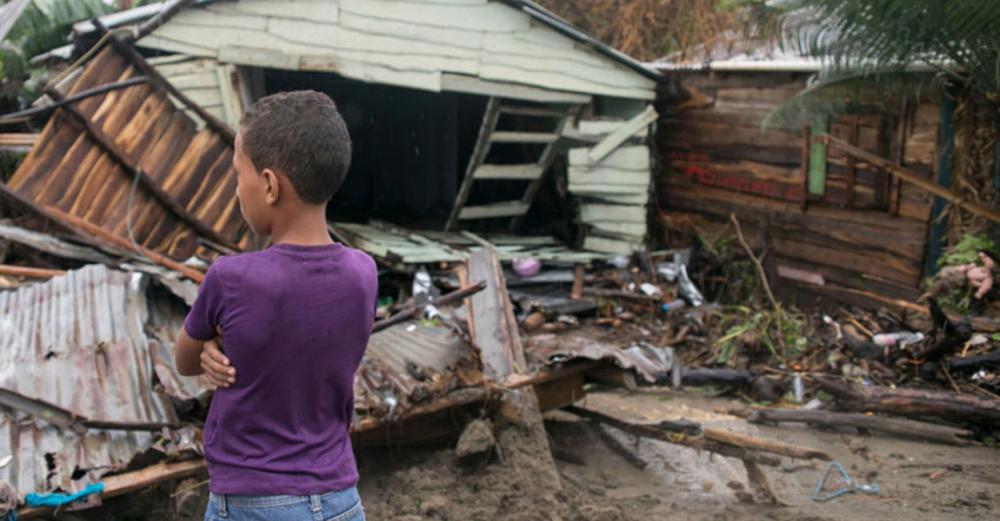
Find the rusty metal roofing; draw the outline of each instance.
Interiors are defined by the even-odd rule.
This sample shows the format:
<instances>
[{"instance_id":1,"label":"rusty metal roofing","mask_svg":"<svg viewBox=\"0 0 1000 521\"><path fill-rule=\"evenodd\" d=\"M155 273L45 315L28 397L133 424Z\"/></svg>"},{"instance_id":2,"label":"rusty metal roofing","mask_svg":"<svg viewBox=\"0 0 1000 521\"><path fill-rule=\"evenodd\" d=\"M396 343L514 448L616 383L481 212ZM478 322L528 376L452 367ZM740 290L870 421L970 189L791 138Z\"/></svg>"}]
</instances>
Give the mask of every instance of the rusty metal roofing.
<instances>
[{"instance_id":1,"label":"rusty metal roofing","mask_svg":"<svg viewBox=\"0 0 1000 521\"><path fill-rule=\"evenodd\" d=\"M198 235L190 222L199 223L234 244L245 237L245 230L235 196L236 177L231 171L232 149L227 137L208 127L199 129L194 121L168 99L168 95L151 81L93 96L55 111L32 149L8 183L14 191L42 207L50 206L85 219L123 237L128 237L128 215L136 241L146 247L179 259L190 257L198 246ZM65 95L69 97L82 91L143 76L133 58L109 44L88 62ZM102 134L111 139L124 156L124 161L135 167L195 220L188 222L156 196L151 189L136 181L137 175L103 145L92 130L88 130L73 117L72 110L76 110Z\"/></svg>"},{"instance_id":2,"label":"rusty metal roofing","mask_svg":"<svg viewBox=\"0 0 1000 521\"><path fill-rule=\"evenodd\" d=\"M601 340L606 335L597 329L585 327L564 334L541 334L530 337L526 344L525 349L528 354L546 365L552 365L576 359L599 360L611 361L620 368L633 371L648 382L655 382L666 377L673 366L673 353L667 349L654 346L644 343L634 343L625 347Z\"/></svg>"},{"instance_id":3,"label":"rusty metal roofing","mask_svg":"<svg viewBox=\"0 0 1000 521\"><path fill-rule=\"evenodd\" d=\"M112 270L101 265L91 265L43 283L23 286L14 291L0 293L0 388L31 399L40 400L92 420L134 423L172 423L177 421L169 396L154 388L154 358L151 352L155 336L147 333L151 314L146 291L147 275ZM74 471L84 471L76 477L91 481L107 471L125 466L137 454L150 448L154 441L153 433L90 429L84 433L56 427L52 423L19 410L0 407L0 456L14 455L12 462L0 470L0 478L23 491L46 491L59 487L74 491ZM161 323L170 319L176 329L184 315L158 313ZM197 389L197 381L184 383L186 389Z\"/></svg>"},{"instance_id":4,"label":"rusty metal roofing","mask_svg":"<svg viewBox=\"0 0 1000 521\"><path fill-rule=\"evenodd\" d=\"M430 402L454 389L482 384L482 375L478 369L478 363L470 345L462 338L445 326L412 321L405 322L373 334L355 380L355 408L359 415L381 418L398 418L414 406Z\"/></svg>"}]
</instances>

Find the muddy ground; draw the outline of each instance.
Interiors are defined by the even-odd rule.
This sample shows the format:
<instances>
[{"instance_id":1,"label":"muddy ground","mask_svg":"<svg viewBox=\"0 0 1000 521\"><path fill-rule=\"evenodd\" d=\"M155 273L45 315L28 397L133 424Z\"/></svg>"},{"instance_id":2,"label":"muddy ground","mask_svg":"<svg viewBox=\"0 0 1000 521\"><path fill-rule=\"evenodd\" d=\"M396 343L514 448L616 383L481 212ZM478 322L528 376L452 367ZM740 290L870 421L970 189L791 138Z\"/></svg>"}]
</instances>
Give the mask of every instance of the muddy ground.
<instances>
[{"instance_id":1,"label":"muddy ground","mask_svg":"<svg viewBox=\"0 0 1000 521\"><path fill-rule=\"evenodd\" d=\"M799 426L756 426L726 412L747 406L731 399L709 398L695 392L680 393L666 388L642 388L633 394L618 390L591 391L582 405L622 417L642 421L685 419L823 450L842 463L856 480L877 482L882 492L873 496L853 494L820 504L810 499L825 464L783 459L780 467L764 467L778 497L793 506L779 507L751 502L744 468L738 461L652 440L636 441L616 430L611 433L648 463L644 469L637 468L607 446L591 426L566 413L550 413L545 421L550 443L560 457L556 461L562 487L560 491L539 470L544 459L521 429L511 426L494 428L500 451L490 462L459 463L453 446L360 450L361 492L370 521L500 520L509 521L621 521L666 519L684 521L748 520L805 521L872 519L887 521L996 519L1000 506L1000 450L983 447L957 447L904 440L879 435L861 436L854 432L826 432ZM109 501L100 509L63 516L58 519L113 520L200 520L206 487L203 477L190 480L180 488L199 491L185 501L187 515L178 515L174 485L166 485Z\"/></svg>"},{"instance_id":2,"label":"muddy ground","mask_svg":"<svg viewBox=\"0 0 1000 521\"><path fill-rule=\"evenodd\" d=\"M567 414L550 414L545 422L552 444L563 457L557 460L563 491L540 487L534 476L518 467L534 456L523 449L517 429L501 428L497 431L503 459L468 470L457 464L454 452L449 447L363 452L361 491L370 519L407 521L436 520L665 520L839 520L843 519L920 520L996 519L1000 498L1000 451L983 447L955 447L882 437L820 431L792 425L779 428L747 424L743 419L722 412L745 406L737 402L659 388L643 388L639 392L607 391L589 393L584 403L588 407L636 420L685 419L825 450L842 463L856 480L877 482L882 492L874 496L853 494L820 504L810 499L818 479L826 467L823 462L809 463L784 459L780 468L764 468L778 497L793 506L778 507L750 502L746 477L741 462L651 440L638 441L638 452L649 464L641 471L605 445L592 427ZM615 436L629 447L637 447L630 437L616 431Z\"/></svg>"}]
</instances>

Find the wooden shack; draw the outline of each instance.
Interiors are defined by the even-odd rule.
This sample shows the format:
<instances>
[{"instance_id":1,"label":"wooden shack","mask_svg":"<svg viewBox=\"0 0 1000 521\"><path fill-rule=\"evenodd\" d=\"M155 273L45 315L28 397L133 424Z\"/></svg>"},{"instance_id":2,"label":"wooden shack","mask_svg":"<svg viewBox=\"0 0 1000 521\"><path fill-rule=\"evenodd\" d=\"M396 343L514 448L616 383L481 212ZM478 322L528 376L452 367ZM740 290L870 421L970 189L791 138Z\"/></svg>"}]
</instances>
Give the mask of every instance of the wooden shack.
<instances>
[{"instance_id":1,"label":"wooden shack","mask_svg":"<svg viewBox=\"0 0 1000 521\"><path fill-rule=\"evenodd\" d=\"M625 254L641 244L645 236L651 160L647 140L656 117L651 107L659 75L645 66L599 42L528 0L295 0L220 0L187 6L137 43L153 64L182 92L220 119L235 126L243 108L264 95L284 90L312 89L328 93L336 100L354 139L354 160L347 181L332 203L333 220L363 222L373 217L420 229L521 232L560 229L571 244L599 252Z\"/></svg>"},{"instance_id":2,"label":"wooden shack","mask_svg":"<svg viewBox=\"0 0 1000 521\"><path fill-rule=\"evenodd\" d=\"M763 128L764 116L800 91L820 66L816 61L794 57L782 59L746 55L703 63L677 62L658 65L673 84L657 102L662 119L657 143L663 167L656 182L659 207L658 226L674 240L683 242L696 233L711 240L733 233L729 214L735 214L756 250L764 252L769 276L778 291L803 305L829 299L868 305L917 298L925 271L933 196L910 183L902 183L877 166L827 144L821 135L828 134L935 181L939 171L938 159L941 107L931 101L878 107L860 105L831 116L818 116L799 129Z\"/></svg>"}]
</instances>

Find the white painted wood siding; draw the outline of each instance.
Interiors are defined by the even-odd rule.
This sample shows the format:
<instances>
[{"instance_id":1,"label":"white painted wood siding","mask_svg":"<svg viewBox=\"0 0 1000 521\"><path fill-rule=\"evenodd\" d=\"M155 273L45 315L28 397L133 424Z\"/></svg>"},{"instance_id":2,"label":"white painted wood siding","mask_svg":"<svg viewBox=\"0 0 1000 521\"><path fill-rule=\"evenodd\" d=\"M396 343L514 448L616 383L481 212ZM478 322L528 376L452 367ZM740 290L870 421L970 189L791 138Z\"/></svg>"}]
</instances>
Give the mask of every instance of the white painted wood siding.
<instances>
[{"instance_id":1,"label":"white painted wood siding","mask_svg":"<svg viewBox=\"0 0 1000 521\"><path fill-rule=\"evenodd\" d=\"M565 92L650 100L656 95L654 82L610 59L538 23L525 14L500 3L479 0L237 0L187 8L138 43L142 46L243 65L335 72L354 79L438 91L443 90L442 75L458 75L489 82L505 82ZM454 88L463 82L448 82Z\"/></svg>"},{"instance_id":2,"label":"white painted wood siding","mask_svg":"<svg viewBox=\"0 0 1000 521\"><path fill-rule=\"evenodd\" d=\"M233 128L237 128L243 113L243 105L238 94L236 68L230 64L221 64L214 59L198 58L186 55L170 55L170 56L150 58L150 63L180 91L217 118L227 123ZM178 100L172 100L177 107L189 113L187 114L200 124L204 124L196 114L187 110Z\"/></svg>"}]
</instances>

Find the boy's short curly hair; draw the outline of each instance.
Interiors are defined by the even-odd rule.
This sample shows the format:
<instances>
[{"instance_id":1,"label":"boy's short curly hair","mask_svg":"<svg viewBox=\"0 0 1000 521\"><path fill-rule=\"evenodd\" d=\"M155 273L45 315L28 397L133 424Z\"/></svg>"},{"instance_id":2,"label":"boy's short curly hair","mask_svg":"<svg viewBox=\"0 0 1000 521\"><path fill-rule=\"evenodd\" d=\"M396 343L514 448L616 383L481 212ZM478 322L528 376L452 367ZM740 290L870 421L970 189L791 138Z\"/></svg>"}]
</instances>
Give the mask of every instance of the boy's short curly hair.
<instances>
[{"instance_id":1,"label":"boy's short curly hair","mask_svg":"<svg viewBox=\"0 0 1000 521\"><path fill-rule=\"evenodd\" d=\"M247 154L258 171L269 168L287 177L301 199L309 203L318 204L329 201L343 182L351 161L352 145L346 125L332 99L325 94L310 90L277 93L264 97L255 102L244 115L241 127L243 151Z\"/></svg>"}]
</instances>

